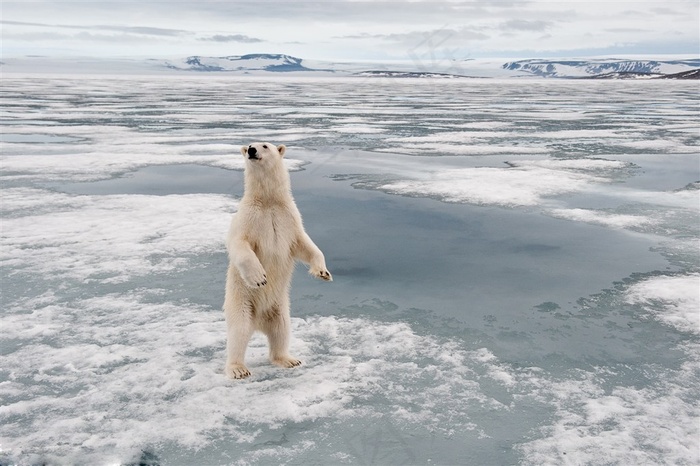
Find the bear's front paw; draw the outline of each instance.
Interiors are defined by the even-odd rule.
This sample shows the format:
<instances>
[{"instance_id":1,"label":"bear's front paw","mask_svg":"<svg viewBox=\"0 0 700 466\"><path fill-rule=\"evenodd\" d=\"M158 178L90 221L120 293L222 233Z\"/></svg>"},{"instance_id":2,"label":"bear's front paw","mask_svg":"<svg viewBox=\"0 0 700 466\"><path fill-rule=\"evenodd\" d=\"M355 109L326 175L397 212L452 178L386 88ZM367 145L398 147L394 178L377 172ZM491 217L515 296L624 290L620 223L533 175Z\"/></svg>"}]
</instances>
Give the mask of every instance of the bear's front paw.
<instances>
[{"instance_id":1,"label":"bear's front paw","mask_svg":"<svg viewBox=\"0 0 700 466\"><path fill-rule=\"evenodd\" d=\"M245 282L248 287L253 288L258 288L267 285L267 279L266 275L263 270L258 272L246 274L242 275Z\"/></svg>"},{"instance_id":2,"label":"bear's front paw","mask_svg":"<svg viewBox=\"0 0 700 466\"><path fill-rule=\"evenodd\" d=\"M251 374L247 367L241 364L228 363L225 370L226 376L232 379L242 379L247 377L251 375Z\"/></svg>"},{"instance_id":3,"label":"bear's front paw","mask_svg":"<svg viewBox=\"0 0 700 466\"><path fill-rule=\"evenodd\" d=\"M325 281L333 281L332 276L330 272L324 268L316 268L312 267L309 271L310 274L315 277L321 279Z\"/></svg>"}]
</instances>

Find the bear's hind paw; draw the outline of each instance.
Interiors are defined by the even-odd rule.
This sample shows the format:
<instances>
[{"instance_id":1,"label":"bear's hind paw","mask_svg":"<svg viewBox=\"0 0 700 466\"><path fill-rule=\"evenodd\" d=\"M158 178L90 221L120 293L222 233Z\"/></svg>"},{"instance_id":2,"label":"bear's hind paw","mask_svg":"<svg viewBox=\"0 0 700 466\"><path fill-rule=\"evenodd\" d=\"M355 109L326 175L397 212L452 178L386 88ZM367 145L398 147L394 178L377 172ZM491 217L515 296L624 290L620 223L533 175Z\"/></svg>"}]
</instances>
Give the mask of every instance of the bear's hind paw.
<instances>
[{"instance_id":1,"label":"bear's hind paw","mask_svg":"<svg viewBox=\"0 0 700 466\"><path fill-rule=\"evenodd\" d=\"M272 363L280 367L286 368L290 368L300 366L303 362L291 356L283 357L272 359Z\"/></svg>"},{"instance_id":2,"label":"bear's hind paw","mask_svg":"<svg viewBox=\"0 0 700 466\"><path fill-rule=\"evenodd\" d=\"M228 377L232 379L242 379L250 376L251 374L247 367L242 364L228 364L226 368L225 372Z\"/></svg>"}]
</instances>

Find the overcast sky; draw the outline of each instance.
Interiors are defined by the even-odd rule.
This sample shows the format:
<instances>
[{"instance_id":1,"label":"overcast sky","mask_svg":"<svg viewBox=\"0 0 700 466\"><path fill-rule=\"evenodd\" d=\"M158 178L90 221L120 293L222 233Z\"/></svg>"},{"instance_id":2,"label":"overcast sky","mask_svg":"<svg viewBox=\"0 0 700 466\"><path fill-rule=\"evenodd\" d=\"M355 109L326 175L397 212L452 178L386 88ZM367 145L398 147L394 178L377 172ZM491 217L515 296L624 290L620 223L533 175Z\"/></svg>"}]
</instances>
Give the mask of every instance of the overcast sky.
<instances>
[{"instance_id":1,"label":"overcast sky","mask_svg":"<svg viewBox=\"0 0 700 466\"><path fill-rule=\"evenodd\" d=\"M59 1L2 1L2 56L6 58L26 55L67 56L124 56L166 58L194 55L219 56L253 53L283 53L307 59L350 61L373 60L434 60L500 57L514 58L612 56L635 54L688 54L697 56L700 52L699 0L629 1L572 1L370 2L336 0L321 2L275 1L240 2L234 1Z\"/></svg>"}]
</instances>

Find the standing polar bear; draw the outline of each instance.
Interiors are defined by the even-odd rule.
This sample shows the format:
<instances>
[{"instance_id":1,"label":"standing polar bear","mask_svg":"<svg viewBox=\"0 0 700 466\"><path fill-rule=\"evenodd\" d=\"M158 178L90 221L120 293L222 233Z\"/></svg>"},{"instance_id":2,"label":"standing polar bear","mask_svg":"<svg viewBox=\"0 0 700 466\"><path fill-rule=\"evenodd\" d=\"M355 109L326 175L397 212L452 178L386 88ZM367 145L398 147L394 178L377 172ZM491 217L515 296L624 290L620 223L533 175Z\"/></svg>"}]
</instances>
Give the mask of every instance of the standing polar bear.
<instances>
[{"instance_id":1,"label":"standing polar bear","mask_svg":"<svg viewBox=\"0 0 700 466\"><path fill-rule=\"evenodd\" d=\"M225 372L228 377L238 379L248 377L250 373L244 362L247 345L254 331L262 331L268 337L270 359L272 363L289 369L302 363L288 352L290 333L289 290L295 259L310 265L309 274L326 281L332 281L332 277L326 267L324 255L305 232L300 214L292 197L289 174L282 160L286 149L284 145L275 146L269 143L255 143L240 149L245 159L244 193L237 212L233 217L227 239L227 248L230 257L226 283L224 309L227 328L227 359Z\"/></svg>"}]
</instances>

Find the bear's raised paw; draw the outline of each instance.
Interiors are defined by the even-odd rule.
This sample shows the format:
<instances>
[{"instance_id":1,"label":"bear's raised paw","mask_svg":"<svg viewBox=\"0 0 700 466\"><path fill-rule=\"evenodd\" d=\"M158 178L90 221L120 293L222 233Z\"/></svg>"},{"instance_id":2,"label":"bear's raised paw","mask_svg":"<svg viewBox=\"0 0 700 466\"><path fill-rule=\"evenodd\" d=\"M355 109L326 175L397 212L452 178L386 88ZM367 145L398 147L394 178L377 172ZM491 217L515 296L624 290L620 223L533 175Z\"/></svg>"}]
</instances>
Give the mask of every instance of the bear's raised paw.
<instances>
[{"instance_id":1,"label":"bear's raised paw","mask_svg":"<svg viewBox=\"0 0 700 466\"><path fill-rule=\"evenodd\" d=\"M315 269L311 268L309 272L311 275L317 278L321 279L325 281L333 281L331 273L327 270L323 269Z\"/></svg>"},{"instance_id":2,"label":"bear's raised paw","mask_svg":"<svg viewBox=\"0 0 700 466\"><path fill-rule=\"evenodd\" d=\"M259 288L265 286L267 283L267 278L265 273L260 273L258 274L254 274L243 276L243 278L249 288Z\"/></svg>"}]
</instances>

